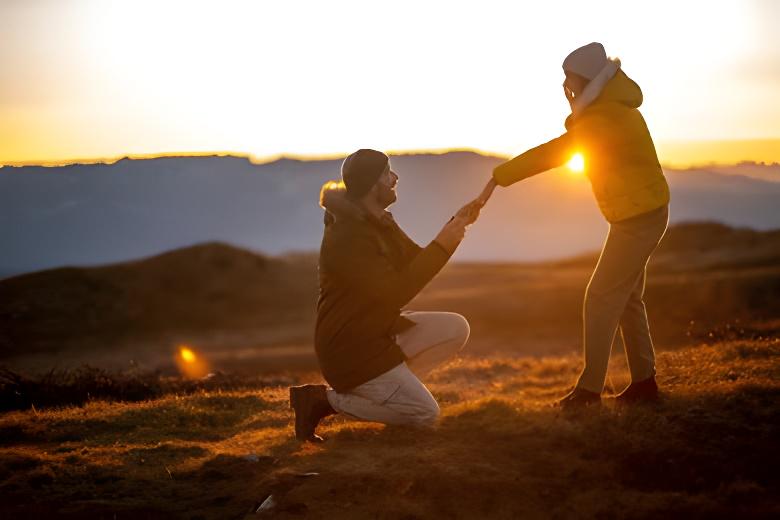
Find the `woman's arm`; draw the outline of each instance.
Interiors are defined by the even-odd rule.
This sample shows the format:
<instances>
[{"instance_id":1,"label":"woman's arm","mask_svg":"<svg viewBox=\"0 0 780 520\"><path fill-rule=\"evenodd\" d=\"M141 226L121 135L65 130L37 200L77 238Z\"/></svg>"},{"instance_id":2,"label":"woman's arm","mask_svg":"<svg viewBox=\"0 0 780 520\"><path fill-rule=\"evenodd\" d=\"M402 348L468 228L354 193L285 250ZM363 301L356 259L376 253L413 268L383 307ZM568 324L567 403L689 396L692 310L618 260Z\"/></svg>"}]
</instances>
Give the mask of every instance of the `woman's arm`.
<instances>
[{"instance_id":1,"label":"woman's arm","mask_svg":"<svg viewBox=\"0 0 780 520\"><path fill-rule=\"evenodd\" d=\"M496 167L493 171L493 178L497 184L505 187L524 179L553 168L561 166L569 160L574 152L574 143L571 134L567 132L553 140L531 149Z\"/></svg>"}]
</instances>

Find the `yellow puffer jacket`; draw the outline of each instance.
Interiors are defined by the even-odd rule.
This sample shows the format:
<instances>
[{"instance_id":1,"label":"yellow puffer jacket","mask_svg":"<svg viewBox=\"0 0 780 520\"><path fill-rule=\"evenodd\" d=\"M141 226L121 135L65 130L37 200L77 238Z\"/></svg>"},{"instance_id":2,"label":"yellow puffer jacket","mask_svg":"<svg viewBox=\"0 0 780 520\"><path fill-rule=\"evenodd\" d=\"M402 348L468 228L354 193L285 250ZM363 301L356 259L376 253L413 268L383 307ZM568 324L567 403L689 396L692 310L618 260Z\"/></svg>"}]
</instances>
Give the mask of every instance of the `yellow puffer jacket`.
<instances>
[{"instance_id":1,"label":"yellow puffer jacket","mask_svg":"<svg viewBox=\"0 0 780 520\"><path fill-rule=\"evenodd\" d=\"M619 69L614 77L607 82L598 98L576 115L570 115L565 122L567 132L559 137L526 152L496 167L493 172L494 179L500 186L507 186L526 178L564 164L578 151L585 158L585 172L589 179L596 199L605 218L611 222L624 220L666 205L669 201L669 188L659 163L654 145L645 121L638 109L642 102L642 93L638 85Z\"/></svg>"}]
</instances>

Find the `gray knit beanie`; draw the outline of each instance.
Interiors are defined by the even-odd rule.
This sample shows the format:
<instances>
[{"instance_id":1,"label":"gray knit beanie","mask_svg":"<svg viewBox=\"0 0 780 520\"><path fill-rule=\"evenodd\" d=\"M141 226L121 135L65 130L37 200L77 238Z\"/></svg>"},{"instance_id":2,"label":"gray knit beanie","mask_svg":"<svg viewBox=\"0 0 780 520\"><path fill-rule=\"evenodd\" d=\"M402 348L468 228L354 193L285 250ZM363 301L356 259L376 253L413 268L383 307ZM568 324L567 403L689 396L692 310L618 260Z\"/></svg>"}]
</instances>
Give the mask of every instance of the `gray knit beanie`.
<instances>
[{"instance_id":1,"label":"gray knit beanie","mask_svg":"<svg viewBox=\"0 0 780 520\"><path fill-rule=\"evenodd\" d=\"M597 42L593 42L575 50L568 55L564 61L562 66L565 72L572 72L591 80L602 70L607 63L607 58L605 50L602 44Z\"/></svg>"}]
</instances>

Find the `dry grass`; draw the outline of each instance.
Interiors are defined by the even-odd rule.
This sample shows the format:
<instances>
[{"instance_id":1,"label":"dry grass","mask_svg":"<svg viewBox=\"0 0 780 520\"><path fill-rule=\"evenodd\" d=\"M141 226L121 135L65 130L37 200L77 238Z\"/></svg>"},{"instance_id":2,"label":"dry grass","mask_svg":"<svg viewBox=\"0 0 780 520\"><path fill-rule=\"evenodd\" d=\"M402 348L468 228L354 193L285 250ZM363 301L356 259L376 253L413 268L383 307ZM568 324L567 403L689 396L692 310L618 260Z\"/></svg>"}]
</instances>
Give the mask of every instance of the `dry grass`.
<instances>
[{"instance_id":1,"label":"dry grass","mask_svg":"<svg viewBox=\"0 0 780 520\"><path fill-rule=\"evenodd\" d=\"M577 357L468 359L457 361L431 375L430 386L443 407L443 418L436 431L421 431L334 419L321 428L328 441L322 446L302 445L293 440L286 388L279 386L257 390L205 391L133 403L89 402L82 407L7 412L0 417L0 510L5 518L242 518L272 493L277 501L273 517L350 518L656 518L771 517L780 514L777 441L780 407L780 340L772 337L718 342L660 354L659 379L667 396L658 407L620 409L609 403L599 412L565 417L548 405L570 385L579 368ZM609 392L627 384L624 362L615 358Z\"/></svg>"},{"instance_id":2,"label":"dry grass","mask_svg":"<svg viewBox=\"0 0 780 520\"><path fill-rule=\"evenodd\" d=\"M82 405L92 400L132 402L158 398L170 394L190 394L201 391L255 389L289 384L294 380L291 376L281 374L271 376L236 374L217 371L198 379L189 379L178 376L165 375L162 371L145 371L135 368L124 371L114 371L86 365L73 369L54 369L37 376L31 376L0 366L0 411L17 410L32 408L41 409L55 406Z\"/></svg>"}]
</instances>

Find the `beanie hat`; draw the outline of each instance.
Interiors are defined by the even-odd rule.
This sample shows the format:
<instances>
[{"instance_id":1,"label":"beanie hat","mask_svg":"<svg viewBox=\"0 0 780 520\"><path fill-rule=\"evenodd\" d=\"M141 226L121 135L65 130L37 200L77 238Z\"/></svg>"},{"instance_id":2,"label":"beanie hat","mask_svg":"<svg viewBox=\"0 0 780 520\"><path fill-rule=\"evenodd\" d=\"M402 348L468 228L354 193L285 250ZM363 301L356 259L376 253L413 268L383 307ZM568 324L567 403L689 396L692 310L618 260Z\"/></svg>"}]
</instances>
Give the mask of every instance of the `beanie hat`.
<instances>
[{"instance_id":1,"label":"beanie hat","mask_svg":"<svg viewBox=\"0 0 780 520\"><path fill-rule=\"evenodd\" d=\"M354 199L358 199L367 194L380 177L389 167L389 159L387 155L381 152L370 149L361 149L345 157L341 167L341 173L342 179L346 187L347 194Z\"/></svg>"},{"instance_id":2,"label":"beanie hat","mask_svg":"<svg viewBox=\"0 0 780 520\"><path fill-rule=\"evenodd\" d=\"M565 72L572 72L584 77L589 80L593 80L604 67L607 63L607 58L605 50L602 44L597 42L593 42L575 50L568 55L565 59L562 66Z\"/></svg>"}]
</instances>

